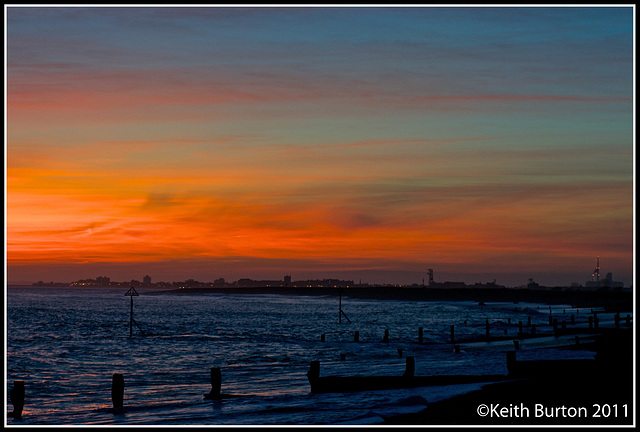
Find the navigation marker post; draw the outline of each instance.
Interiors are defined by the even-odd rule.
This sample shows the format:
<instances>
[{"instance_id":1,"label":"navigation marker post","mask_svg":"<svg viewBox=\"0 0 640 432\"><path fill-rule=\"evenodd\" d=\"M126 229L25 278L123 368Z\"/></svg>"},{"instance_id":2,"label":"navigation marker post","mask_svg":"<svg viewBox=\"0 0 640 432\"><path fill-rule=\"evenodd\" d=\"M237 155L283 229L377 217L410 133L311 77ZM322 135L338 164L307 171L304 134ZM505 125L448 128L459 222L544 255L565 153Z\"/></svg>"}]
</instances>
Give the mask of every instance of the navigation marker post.
<instances>
[{"instance_id":1,"label":"navigation marker post","mask_svg":"<svg viewBox=\"0 0 640 432\"><path fill-rule=\"evenodd\" d=\"M344 314L344 316L350 324L351 322L351 320L347 317L346 313L342 310L341 301L342 293L343 291L341 287L339 290L339 323L343 322L342 321L342 317Z\"/></svg>"},{"instance_id":2,"label":"navigation marker post","mask_svg":"<svg viewBox=\"0 0 640 432\"><path fill-rule=\"evenodd\" d=\"M135 296L139 296L139 295L133 286L127 292L124 296L130 296L131 300L130 319L130 337L132 336L133 330L133 323L134 325L134 322L141 332L144 337L144 332L133 318L133 297Z\"/></svg>"}]
</instances>

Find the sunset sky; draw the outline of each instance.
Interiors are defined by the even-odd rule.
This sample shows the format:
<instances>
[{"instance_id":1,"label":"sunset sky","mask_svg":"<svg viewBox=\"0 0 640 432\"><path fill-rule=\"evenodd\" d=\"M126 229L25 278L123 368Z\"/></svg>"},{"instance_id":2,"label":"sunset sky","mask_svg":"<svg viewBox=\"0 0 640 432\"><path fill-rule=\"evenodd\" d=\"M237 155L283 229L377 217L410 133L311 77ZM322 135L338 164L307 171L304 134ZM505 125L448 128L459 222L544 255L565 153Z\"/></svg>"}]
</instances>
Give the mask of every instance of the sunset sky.
<instances>
[{"instance_id":1,"label":"sunset sky","mask_svg":"<svg viewBox=\"0 0 640 432\"><path fill-rule=\"evenodd\" d=\"M107 275L113 280L140 280L148 273L154 281L262 279L310 279L336 277L371 283L420 283L432 267L436 281L489 282L518 286L532 278L540 284L586 283L599 255L602 272L631 285L634 274L634 7L599 7L348 7L6 7L6 248L9 283L75 280Z\"/></svg>"}]
</instances>

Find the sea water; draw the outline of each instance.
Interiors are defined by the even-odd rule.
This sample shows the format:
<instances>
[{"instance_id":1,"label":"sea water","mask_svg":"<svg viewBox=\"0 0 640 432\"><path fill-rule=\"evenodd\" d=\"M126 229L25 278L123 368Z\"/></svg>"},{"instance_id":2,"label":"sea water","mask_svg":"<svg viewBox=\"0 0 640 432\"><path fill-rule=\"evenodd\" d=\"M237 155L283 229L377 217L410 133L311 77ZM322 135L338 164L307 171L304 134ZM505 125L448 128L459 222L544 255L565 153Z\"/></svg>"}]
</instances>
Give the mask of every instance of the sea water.
<instances>
[{"instance_id":1,"label":"sea water","mask_svg":"<svg viewBox=\"0 0 640 432\"><path fill-rule=\"evenodd\" d=\"M536 324L540 335L549 323L549 313L560 318L581 312L567 305L553 306L535 304L408 301L359 299L343 295L341 303L344 314L340 314L337 296L302 296L161 292L151 289L138 289L139 296L133 298L133 325L131 319L131 297L119 288L72 288L8 287L6 294L6 395L16 379L25 381L26 395L22 419L6 418L9 425L327 425L382 423L385 417L424 409L430 403L480 388L480 384L470 384L359 392L312 394L306 373L312 360L320 360L320 375L403 375L407 355L415 357L415 375L507 374L505 351L513 350L519 322ZM593 358L593 352L557 349L563 340L551 336L520 343L519 358ZM124 374L124 412L112 411L111 389L113 373ZM202 397L211 390L210 367L221 368L223 393L235 397L212 401ZM507 337L504 341L484 342L487 320L492 336ZM452 325L461 349L456 353L450 339ZM418 342L420 326L424 330L422 343ZM13 408L7 395L6 412ZM388 329L388 341L382 340Z\"/></svg>"}]
</instances>

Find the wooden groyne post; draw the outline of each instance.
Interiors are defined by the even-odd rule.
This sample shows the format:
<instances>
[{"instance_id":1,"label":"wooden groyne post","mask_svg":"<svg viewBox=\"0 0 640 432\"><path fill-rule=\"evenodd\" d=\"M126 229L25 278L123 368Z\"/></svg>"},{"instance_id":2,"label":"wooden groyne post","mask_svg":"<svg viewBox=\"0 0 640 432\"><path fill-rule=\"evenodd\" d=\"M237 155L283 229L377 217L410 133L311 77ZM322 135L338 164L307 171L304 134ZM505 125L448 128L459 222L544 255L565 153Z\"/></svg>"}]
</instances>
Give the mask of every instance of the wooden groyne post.
<instances>
[{"instance_id":1,"label":"wooden groyne post","mask_svg":"<svg viewBox=\"0 0 640 432\"><path fill-rule=\"evenodd\" d=\"M411 378L414 377L415 371L415 361L414 356L406 356L406 367L405 371L403 375L405 377Z\"/></svg>"},{"instance_id":2,"label":"wooden groyne post","mask_svg":"<svg viewBox=\"0 0 640 432\"><path fill-rule=\"evenodd\" d=\"M520 336L522 336L523 332L523 325L522 321L519 321L518 324L518 329L519 327L518 334Z\"/></svg>"},{"instance_id":3,"label":"wooden groyne post","mask_svg":"<svg viewBox=\"0 0 640 432\"><path fill-rule=\"evenodd\" d=\"M16 419L21 419L24 406L25 394L25 384L23 380L15 380L12 388L10 391L10 396L11 402L14 408L12 413L9 414Z\"/></svg>"},{"instance_id":4,"label":"wooden groyne post","mask_svg":"<svg viewBox=\"0 0 640 432\"><path fill-rule=\"evenodd\" d=\"M516 352L514 351L508 351L506 352L507 364L508 374L510 375L514 374L515 370L516 362Z\"/></svg>"},{"instance_id":5,"label":"wooden groyne post","mask_svg":"<svg viewBox=\"0 0 640 432\"><path fill-rule=\"evenodd\" d=\"M385 329L383 340L384 343L388 343L389 341L389 330L387 329Z\"/></svg>"},{"instance_id":6,"label":"wooden groyne post","mask_svg":"<svg viewBox=\"0 0 640 432\"><path fill-rule=\"evenodd\" d=\"M450 325L450 339L452 344L454 344L454 325Z\"/></svg>"},{"instance_id":7,"label":"wooden groyne post","mask_svg":"<svg viewBox=\"0 0 640 432\"><path fill-rule=\"evenodd\" d=\"M489 339L490 339L490 324L488 319L487 318L485 325L486 338Z\"/></svg>"},{"instance_id":8,"label":"wooden groyne post","mask_svg":"<svg viewBox=\"0 0 640 432\"><path fill-rule=\"evenodd\" d=\"M422 344L423 342L423 327L419 327L418 332L418 343Z\"/></svg>"},{"instance_id":9,"label":"wooden groyne post","mask_svg":"<svg viewBox=\"0 0 640 432\"><path fill-rule=\"evenodd\" d=\"M124 388L125 386L123 374L119 373L114 373L112 380L112 396L113 408L117 410L123 408L124 394Z\"/></svg>"},{"instance_id":10,"label":"wooden groyne post","mask_svg":"<svg viewBox=\"0 0 640 432\"><path fill-rule=\"evenodd\" d=\"M309 379L311 381L320 377L320 361L316 360L314 360L310 362L310 368L308 372L307 371L307 376Z\"/></svg>"},{"instance_id":11,"label":"wooden groyne post","mask_svg":"<svg viewBox=\"0 0 640 432\"><path fill-rule=\"evenodd\" d=\"M210 367L210 375L211 389L210 393L203 395L207 399L221 399L221 371L219 367Z\"/></svg>"}]
</instances>

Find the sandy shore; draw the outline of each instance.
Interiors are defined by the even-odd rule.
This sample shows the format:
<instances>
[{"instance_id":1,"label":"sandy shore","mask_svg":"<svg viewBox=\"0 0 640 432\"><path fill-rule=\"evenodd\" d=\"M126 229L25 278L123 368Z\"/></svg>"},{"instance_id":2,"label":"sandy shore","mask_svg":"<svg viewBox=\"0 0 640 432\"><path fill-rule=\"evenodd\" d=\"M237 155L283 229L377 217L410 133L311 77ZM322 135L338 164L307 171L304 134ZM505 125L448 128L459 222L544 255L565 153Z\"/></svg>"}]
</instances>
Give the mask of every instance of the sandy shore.
<instances>
[{"instance_id":1,"label":"sandy shore","mask_svg":"<svg viewBox=\"0 0 640 432\"><path fill-rule=\"evenodd\" d=\"M634 408L631 383L632 377L612 379L606 376L556 379L533 379L484 385L483 389L430 404L426 409L418 413L395 416L385 419L385 425L451 425L460 426L483 425L631 425L633 421L633 412Z\"/></svg>"}]
</instances>

